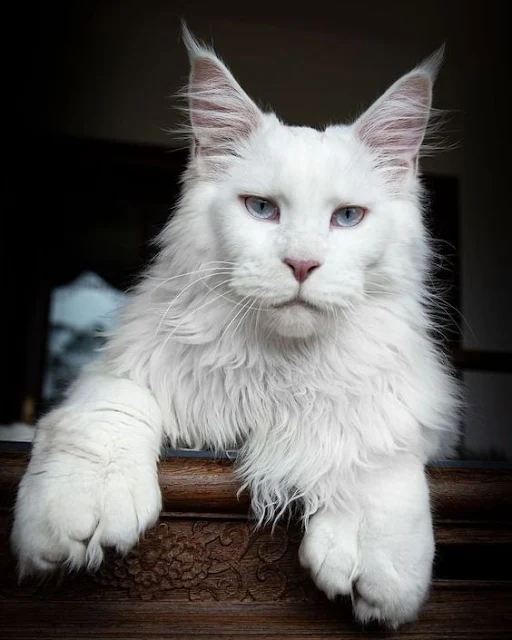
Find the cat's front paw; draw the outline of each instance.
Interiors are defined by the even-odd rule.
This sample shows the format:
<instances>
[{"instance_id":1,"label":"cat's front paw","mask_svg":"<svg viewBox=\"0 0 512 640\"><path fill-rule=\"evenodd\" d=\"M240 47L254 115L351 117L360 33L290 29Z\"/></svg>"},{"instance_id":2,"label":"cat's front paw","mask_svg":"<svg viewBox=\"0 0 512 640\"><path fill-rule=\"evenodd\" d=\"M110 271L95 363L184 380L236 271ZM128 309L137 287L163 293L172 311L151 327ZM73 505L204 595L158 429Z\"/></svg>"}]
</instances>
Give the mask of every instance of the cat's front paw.
<instances>
[{"instance_id":1,"label":"cat's front paw","mask_svg":"<svg viewBox=\"0 0 512 640\"><path fill-rule=\"evenodd\" d=\"M375 621L387 627L396 628L417 618L419 611L428 594L434 553L434 538L427 494L418 494L417 503L402 511L389 508L389 502L382 497L373 508L367 508L359 513L334 511L326 509L320 511L311 518L299 551L299 558L302 565L309 570L316 585L330 598L340 595L351 594L355 617L363 624Z\"/></svg>"},{"instance_id":2,"label":"cat's front paw","mask_svg":"<svg viewBox=\"0 0 512 640\"><path fill-rule=\"evenodd\" d=\"M376 555L365 560L365 565L356 583L355 615L360 622L365 623L376 621L392 628L397 628L402 624L415 620L427 596L430 582L431 566L431 558L418 561L414 566L406 567L397 567L394 563L392 558Z\"/></svg>"},{"instance_id":3,"label":"cat's front paw","mask_svg":"<svg viewBox=\"0 0 512 640\"><path fill-rule=\"evenodd\" d=\"M390 538L371 536L365 540L363 535L361 542L361 561L355 586L355 596L354 610L357 619L364 624L373 621L395 629L401 625L416 619L427 596L430 584L434 550L434 539L430 521L426 520L421 526L417 527L415 531L405 528L402 532L398 530L394 537Z\"/></svg>"},{"instance_id":4,"label":"cat's front paw","mask_svg":"<svg viewBox=\"0 0 512 640\"><path fill-rule=\"evenodd\" d=\"M352 593L352 584L357 567L357 535L358 523L356 517L350 514L341 514L323 510L314 515L310 520L299 551L299 559L302 566L309 570L315 583L329 598L333 598L337 595L344 595Z\"/></svg>"},{"instance_id":5,"label":"cat's front paw","mask_svg":"<svg viewBox=\"0 0 512 640\"><path fill-rule=\"evenodd\" d=\"M127 552L137 541L142 532L156 522L161 508L161 498L155 465L135 459L130 462L117 460L110 464L88 451L69 448L40 458L34 456L20 485L15 511L15 519L12 534L12 545L19 562L19 571L21 576L37 572L48 572L61 567L76 569L86 566L91 569L97 568L103 560L103 547L114 547L121 552Z\"/></svg>"}]
</instances>

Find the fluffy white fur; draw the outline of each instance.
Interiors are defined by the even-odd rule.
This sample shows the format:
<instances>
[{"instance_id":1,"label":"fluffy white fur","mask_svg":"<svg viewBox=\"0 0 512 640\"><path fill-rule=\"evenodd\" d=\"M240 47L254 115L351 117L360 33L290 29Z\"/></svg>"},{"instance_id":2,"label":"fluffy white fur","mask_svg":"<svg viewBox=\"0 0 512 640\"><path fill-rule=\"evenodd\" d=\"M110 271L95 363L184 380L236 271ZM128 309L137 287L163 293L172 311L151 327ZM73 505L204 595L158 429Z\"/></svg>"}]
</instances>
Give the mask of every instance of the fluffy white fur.
<instances>
[{"instance_id":1,"label":"fluffy white fur","mask_svg":"<svg viewBox=\"0 0 512 640\"><path fill-rule=\"evenodd\" d=\"M179 206L159 238L160 254L133 292L102 359L76 383L63 405L43 418L38 427L31 461L20 487L12 539L22 575L65 565L97 567L107 544L125 552L157 518L161 504L155 468L161 444L220 450L239 447L238 473L251 492L256 521L266 524L296 505L306 524L300 560L327 595L352 593L356 615L362 622L374 618L394 627L416 616L428 590L433 553L432 527L424 465L453 441L457 416L457 389L450 370L432 339L433 324L428 310L431 255L422 216L417 160L429 118L433 77L439 60L430 61L402 77L356 123L321 130L283 125L274 114L262 113L215 54L184 33L191 60L191 75L187 90L192 146ZM280 221L256 220L243 205L244 194L272 198L280 207ZM361 223L352 228L332 228L331 214L341 205L358 205L368 211ZM315 260L321 265L300 285L285 259Z\"/></svg>"}]
</instances>

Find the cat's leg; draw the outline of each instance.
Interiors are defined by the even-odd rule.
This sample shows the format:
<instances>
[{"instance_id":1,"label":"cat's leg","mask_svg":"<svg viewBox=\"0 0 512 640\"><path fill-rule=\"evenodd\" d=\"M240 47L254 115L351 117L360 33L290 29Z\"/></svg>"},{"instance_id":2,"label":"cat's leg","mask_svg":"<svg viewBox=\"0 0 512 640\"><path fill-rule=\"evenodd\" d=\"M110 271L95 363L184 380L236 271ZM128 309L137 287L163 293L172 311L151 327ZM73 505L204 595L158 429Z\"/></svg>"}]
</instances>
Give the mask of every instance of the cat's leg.
<instances>
[{"instance_id":1,"label":"cat's leg","mask_svg":"<svg viewBox=\"0 0 512 640\"><path fill-rule=\"evenodd\" d=\"M102 562L103 547L112 546L122 552L128 551L137 541L141 533L157 520L161 507L161 499L157 475L157 463L162 435L162 419L159 407L150 392L129 380L103 375L87 375L79 381L64 404L44 417L37 428L31 459L18 491L12 537L12 547L18 557L20 575L41 571L50 571L60 566L73 569L85 566L95 568Z\"/></svg>"},{"instance_id":2,"label":"cat's leg","mask_svg":"<svg viewBox=\"0 0 512 640\"><path fill-rule=\"evenodd\" d=\"M416 457L403 455L377 468L362 471L354 494L358 507L349 511L322 509L311 518L300 549L300 562L309 569L316 584L330 597L340 594L352 594L356 617L363 623L374 619L393 628L415 619L428 593L434 552L434 544L428 487L423 465Z\"/></svg>"},{"instance_id":3,"label":"cat's leg","mask_svg":"<svg viewBox=\"0 0 512 640\"><path fill-rule=\"evenodd\" d=\"M403 455L396 458L380 469L364 472L360 489L364 512L359 535L360 563L356 585L355 615L362 622L376 620L394 628L416 618L429 590L434 554L434 540L427 479L423 463L414 456Z\"/></svg>"}]
</instances>

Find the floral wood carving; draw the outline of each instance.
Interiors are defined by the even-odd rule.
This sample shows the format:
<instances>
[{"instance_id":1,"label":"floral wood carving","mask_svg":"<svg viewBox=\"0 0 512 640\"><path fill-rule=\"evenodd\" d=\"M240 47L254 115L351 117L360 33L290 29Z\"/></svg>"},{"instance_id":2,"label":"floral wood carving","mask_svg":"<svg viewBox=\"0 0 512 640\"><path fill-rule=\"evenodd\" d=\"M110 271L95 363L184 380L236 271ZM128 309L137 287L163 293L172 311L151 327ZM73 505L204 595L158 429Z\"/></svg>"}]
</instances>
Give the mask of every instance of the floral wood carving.
<instances>
[{"instance_id":1,"label":"floral wood carving","mask_svg":"<svg viewBox=\"0 0 512 640\"><path fill-rule=\"evenodd\" d=\"M268 530L253 531L246 522L169 520L161 522L149 532L139 546L125 558L109 554L103 566L91 579L104 587L122 591L130 597L145 599L162 599L200 601L212 600L238 602L274 602L280 600L303 599L314 590L299 566L296 557L300 536L297 531L276 527L273 533Z\"/></svg>"}]
</instances>

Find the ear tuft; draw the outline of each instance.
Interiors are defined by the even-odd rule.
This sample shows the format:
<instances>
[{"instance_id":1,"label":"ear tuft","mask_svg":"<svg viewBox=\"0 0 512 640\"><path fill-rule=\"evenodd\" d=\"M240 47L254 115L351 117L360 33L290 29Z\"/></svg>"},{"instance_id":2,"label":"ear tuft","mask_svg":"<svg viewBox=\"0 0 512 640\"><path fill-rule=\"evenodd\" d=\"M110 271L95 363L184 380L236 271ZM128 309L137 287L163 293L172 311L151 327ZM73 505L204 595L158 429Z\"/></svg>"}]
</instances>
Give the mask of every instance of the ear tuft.
<instances>
[{"instance_id":1,"label":"ear tuft","mask_svg":"<svg viewBox=\"0 0 512 640\"><path fill-rule=\"evenodd\" d=\"M209 56L216 57L215 53L212 48L196 39L195 37L189 29L185 21L182 19L181 26L181 36L189 57L191 66L195 58L203 56Z\"/></svg>"},{"instance_id":2,"label":"ear tuft","mask_svg":"<svg viewBox=\"0 0 512 640\"><path fill-rule=\"evenodd\" d=\"M445 44L443 43L437 50L419 64L417 68L418 70L422 70L430 76L432 83L436 80L444 59L445 51Z\"/></svg>"}]
</instances>

